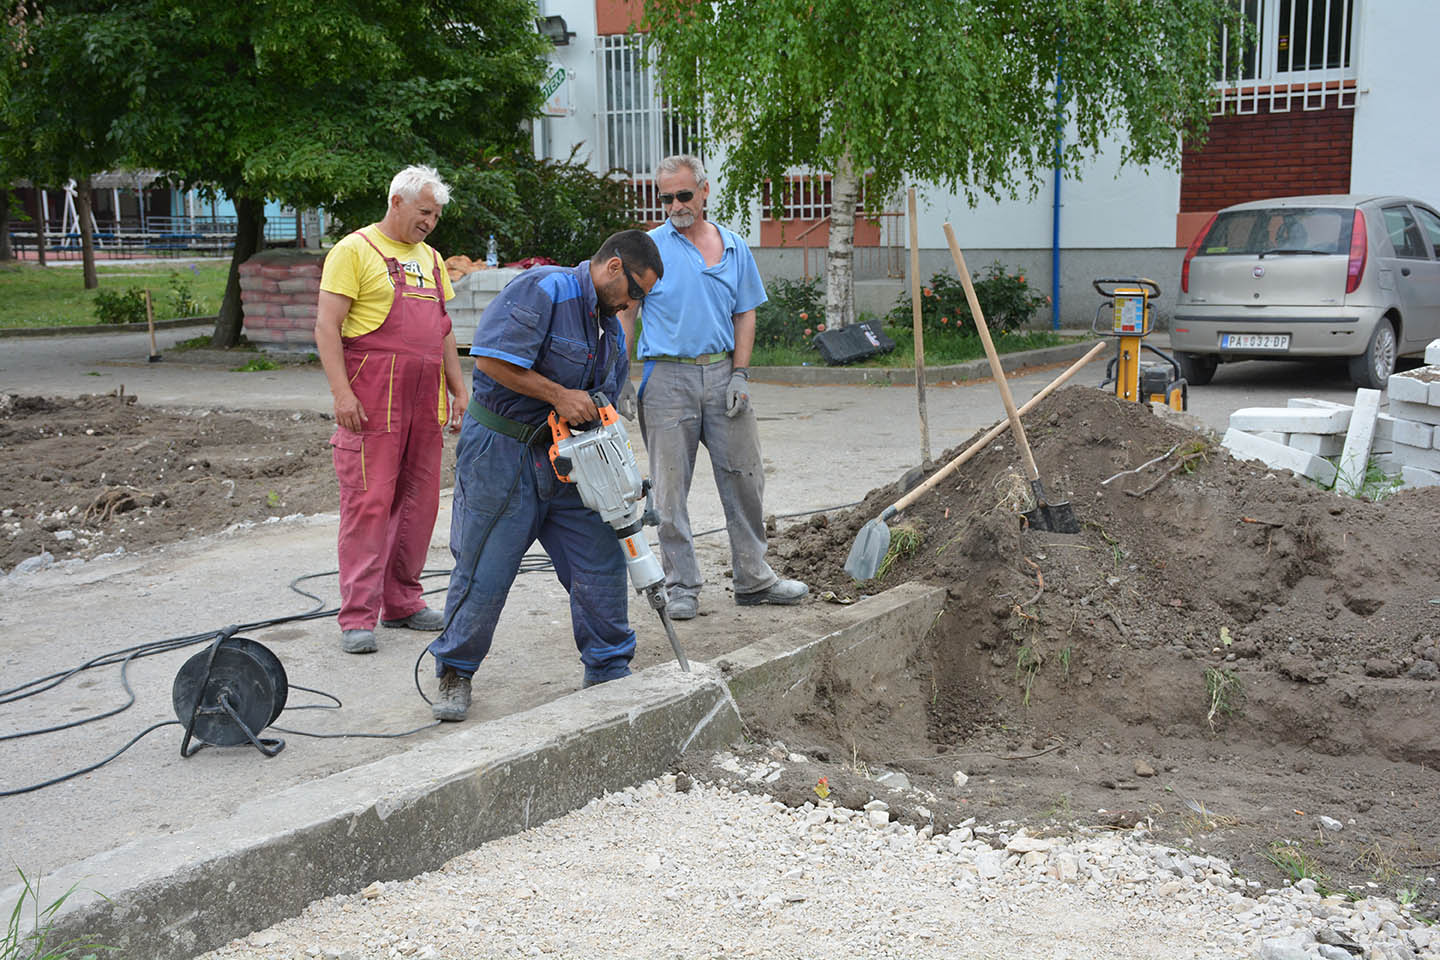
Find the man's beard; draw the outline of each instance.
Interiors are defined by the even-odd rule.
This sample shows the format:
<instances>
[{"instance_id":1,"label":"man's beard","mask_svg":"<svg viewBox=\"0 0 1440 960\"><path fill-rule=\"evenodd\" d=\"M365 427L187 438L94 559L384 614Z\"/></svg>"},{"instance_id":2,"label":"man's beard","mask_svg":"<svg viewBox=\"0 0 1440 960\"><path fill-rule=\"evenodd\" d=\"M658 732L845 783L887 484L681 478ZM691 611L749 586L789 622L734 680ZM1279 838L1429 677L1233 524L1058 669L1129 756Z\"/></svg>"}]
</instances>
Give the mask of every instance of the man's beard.
<instances>
[{"instance_id":1,"label":"man's beard","mask_svg":"<svg viewBox=\"0 0 1440 960\"><path fill-rule=\"evenodd\" d=\"M687 209L683 212L670 214L669 219L672 225L679 229L685 229L693 226L696 220L696 216L694 212Z\"/></svg>"},{"instance_id":2,"label":"man's beard","mask_svg":"<svg viewBox=\"0 0 1440 960\"><path fill-rule=\"evenodd\" d=\"M614 316L618 314L620 308L608 301L605 295L597 293L597 313L601 316Z\"/></svg>"}]
</instances>

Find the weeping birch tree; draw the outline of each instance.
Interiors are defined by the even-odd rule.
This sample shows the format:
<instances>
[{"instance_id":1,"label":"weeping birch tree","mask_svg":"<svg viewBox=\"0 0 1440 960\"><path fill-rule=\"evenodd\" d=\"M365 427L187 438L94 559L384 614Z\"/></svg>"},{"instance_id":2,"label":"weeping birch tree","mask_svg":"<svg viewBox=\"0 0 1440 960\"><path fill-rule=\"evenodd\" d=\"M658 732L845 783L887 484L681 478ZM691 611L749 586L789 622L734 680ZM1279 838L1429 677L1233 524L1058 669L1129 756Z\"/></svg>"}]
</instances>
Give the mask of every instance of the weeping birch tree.
<instances>
[{"instance_id":1,"label":"weeping birch tree","mask_svg":"<svg viewBox=\"0 0 1440 960\"><path fill-rule=\"evenodd\" d=\"M889 196L908 180L934 184L969 198L1033 196L1056 162L1057 130L1066 131L1059 163L1074 173L1109 140L1119 141L1125 164L1178 166L1181 142L1203 140L1219 71L1218 29L1243 29L1234 0L775 0L645 0L646 55L659 67L663 92L674 109L702 123L709 139L725 149L719 216L733 219L795 167L831 177L832 208L826 282L827 322L839 326L853 319L853 247L856 206L862 184L869 197ZM786 190L772 189L770 213L783 214ZM1056 104L1056 70L1063 74L1063 100Z\"/></svg>"}]
</instances>

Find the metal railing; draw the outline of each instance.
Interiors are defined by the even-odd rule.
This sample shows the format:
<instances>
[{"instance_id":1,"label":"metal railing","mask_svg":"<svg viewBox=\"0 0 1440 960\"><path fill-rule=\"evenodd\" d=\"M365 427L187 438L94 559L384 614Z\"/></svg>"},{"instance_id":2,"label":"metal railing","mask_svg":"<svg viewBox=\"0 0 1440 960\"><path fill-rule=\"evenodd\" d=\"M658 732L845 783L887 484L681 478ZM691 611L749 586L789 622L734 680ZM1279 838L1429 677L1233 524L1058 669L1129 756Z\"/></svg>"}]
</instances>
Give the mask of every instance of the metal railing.
<instances>
[{"instance_id":1,"label":"metal railing","mask_svg":"<svg viewBox=\"0 0 1440 960\"><path fill-rule=\"evenodd\" d=\"M147 217L142 227L139 220L98 223L93 233L96 258L104 260L162 257L208 257L228 255L234 249L238 226L236 217L201 216L154 217ZM59 261L78 260L82 257L80 233L73 229L65 232L57 223L53 229L47 224L44 237L46 259ZM33 223L21 223L10 230L12 246L18 259L37 259L40 237ZM298 234L294 216L266 220L264 232L267 245L277 246L294 243Z\"/></svg>"},{"instance_id":2,"label":"metal railing","mask_svg":"<svg viewBox=\"0 0 1440 960\"><path fill-rule=\"evenodd\" d=\"M1244 115L1258 113L1263 105L1271 113L1288 112L1297 100L1302 110L1321 110L1332 104L1339 109L1353 109L1357 90L1354 19L1356 0L1233 0L1254 31L1251 42L1239 51L1239 68L1235 75L1223 74L1216 78L1217 99L1211 111L1218 117L1229 111ZM1223 63L1229 64L1235 39L1226 29L1219 36Z\"/></svg>"}]
</instances>

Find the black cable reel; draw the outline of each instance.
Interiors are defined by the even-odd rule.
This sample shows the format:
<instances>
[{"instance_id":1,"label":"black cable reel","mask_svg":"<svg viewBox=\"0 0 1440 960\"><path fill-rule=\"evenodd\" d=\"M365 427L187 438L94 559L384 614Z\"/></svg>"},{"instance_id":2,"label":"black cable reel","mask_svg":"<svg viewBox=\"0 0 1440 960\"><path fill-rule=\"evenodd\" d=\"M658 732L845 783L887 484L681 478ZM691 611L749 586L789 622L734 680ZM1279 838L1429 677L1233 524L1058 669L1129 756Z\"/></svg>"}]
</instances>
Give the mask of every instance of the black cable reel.
<instances>
[{"instance_id":1,"label":"black cable reel","mask_svg":"<svg viewBox=\"0 0 1440 960\"><path fill-rule=\"evenodd\" d=\"M176 717L187 728L179 751L186 759L206 745L232 746L250 743L266 757L276 756L285 746L283 738L260 738L259 733L277 719L285 707L289 687L285 671L277 655L258 642L234 635L237 626L226 627L206 650L194 655L183 665L175 677L172 696ZM191 749L192 738L200 742Z\"/></svg>"}]
</instances>

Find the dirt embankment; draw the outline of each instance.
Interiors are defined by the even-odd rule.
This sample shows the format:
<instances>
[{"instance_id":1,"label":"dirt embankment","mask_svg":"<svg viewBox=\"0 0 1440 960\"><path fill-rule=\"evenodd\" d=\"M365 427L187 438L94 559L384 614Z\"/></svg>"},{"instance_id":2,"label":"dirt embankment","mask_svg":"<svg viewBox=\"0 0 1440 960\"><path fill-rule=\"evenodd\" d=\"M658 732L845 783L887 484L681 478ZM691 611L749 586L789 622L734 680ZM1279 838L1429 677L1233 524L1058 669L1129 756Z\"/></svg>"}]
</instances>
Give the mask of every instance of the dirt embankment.
<instances>
[{"instance_id":1,"label":"dirt embankment","mask_svg":"<svg viewBox=\"0 0 1440 960\"><path fill-rule=\"evenodd\" d=\"M136 397L96 396L61 399L0 395L0 455L6 466L0 488L0 570L9 571L24 560L49 552L57 561L92 557L122 548L130 551L221 531L236 523L261 523L294 514L336 513L338 496L328 439L335 427L330 417L309 412L236 411L157 409L136 402ZM453 468L453 444L447 444L445 470Z\"/></svg>"},{"instance_id":2,"label":"dirt embankment","mask_svg":"<svg viewBox=\"0 0 1440 960\"><path fill-rule=\"evenodd\" d=\"M842 793L876 792L873 783L854 775L879 767L902 770L924 791L929 814L958 821L969 815L1128 824L1149 818L1164 839L1218 853L1271 884L1297 871L1323 876L1322 885L1419 897L1434 912L1437 887L1424 881L1440 860L1440 575L1440 489L1402 492L1376 503L1346 499L1255 463L1240 462L1199 434L1088 387L1061 390L1026 419L1047 493L1070 500L1083 527L1073 536L1022 528L1018 515L1030 490L1007 433L888 526L911 532L918 545L878 579L857 588L841 569L860 527L903 493L902 482L875 491L852 513L791 528L771 544L785 571L845 597L915 579L945 586L950 597L928 645L895 681L870 690L826 688L804 715L756 718L759 728L834 768L793 775L793 799L803 803L821 773Z\"/></svg>"}]
</instances>

